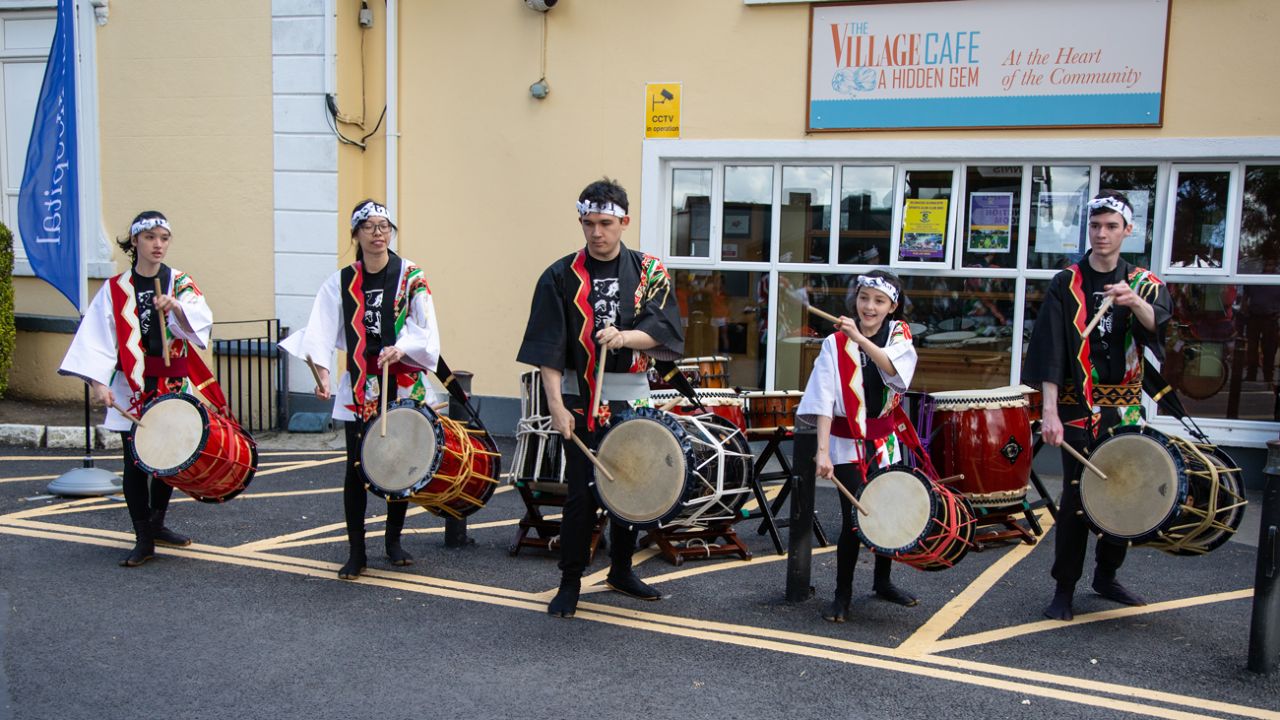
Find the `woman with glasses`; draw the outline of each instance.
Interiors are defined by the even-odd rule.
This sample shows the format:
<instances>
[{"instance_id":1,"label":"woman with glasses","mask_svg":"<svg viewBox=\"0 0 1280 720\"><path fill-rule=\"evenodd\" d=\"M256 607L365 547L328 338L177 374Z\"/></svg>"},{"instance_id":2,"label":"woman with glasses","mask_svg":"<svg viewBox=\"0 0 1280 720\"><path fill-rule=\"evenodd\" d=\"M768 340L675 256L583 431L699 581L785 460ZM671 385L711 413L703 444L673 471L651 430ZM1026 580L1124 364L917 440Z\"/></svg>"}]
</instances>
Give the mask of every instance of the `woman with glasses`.
<instances>
[{"instance_id":1,"label":"woman with glasses","mask_svg":"<svg viewBox=\"0 0 1280 720\"><path fill-rule=\"evenodd\" d=\"M358 202L351 215L351 235L355 248L355 263L333 273L319 289L306 327L294 333L279 345L291 354L314 363L319 381L314 393L323 400L334 398L333 418L345 422L347 458L343 498L350 552L347 561L338 574L341 579L356 579L366 566L365 533L366 492L357 467L363 430L370 419L380 411L382 368L389 366L389 383L396 391L388 400L403 398L425 400L428 390L426 372L435 370L440 351L439 336L431 294L421 267L389 250L397 229L386 207L370 199ZM385 541L386 556L393 566L412 565L412 556L401 547L400 538L407 510L407 501L388 502ZM329 372L336 350L343 370L334 391Z\"/></svg>"}]
</instances>

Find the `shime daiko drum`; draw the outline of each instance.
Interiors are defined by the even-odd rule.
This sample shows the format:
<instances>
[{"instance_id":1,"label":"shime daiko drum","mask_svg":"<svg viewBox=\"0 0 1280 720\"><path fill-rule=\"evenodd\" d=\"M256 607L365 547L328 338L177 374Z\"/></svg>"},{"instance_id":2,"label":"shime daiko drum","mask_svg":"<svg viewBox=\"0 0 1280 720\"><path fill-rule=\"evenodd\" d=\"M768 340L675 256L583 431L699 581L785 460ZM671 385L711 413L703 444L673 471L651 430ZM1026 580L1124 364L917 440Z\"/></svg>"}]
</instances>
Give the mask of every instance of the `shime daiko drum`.
<instances>
[{"instance_id":1,"label":"shime daiko drum","mask_svg":"<svg viewBox=\"0 0 1280 720\"><path fill-rule=\"evenodd\" d=\"M1193 443L1141 424L1113 428L1088 456L1091 463L1107 476L1105 480L1085 468L1080 481L1081 499L1086 518L1098 532L1136 544L1145 544L1175 555L1205 554L1226 542L1240 526L1244 510L1240 469L1226 453L1211 445Z\"/></svg>"},{"instance_id":2,"label":"shime daiko drum","mask_svg":"<svg viewBox=\"0 0 1280 720\"><path fill-rule=\"evenodd\" d=\"M598 447L598 460L609 470L612 481L598 472L591 487L612 519L634 529L695 525L740 518L739 509L750 496L754 457L740 429L715 415L683 416L650 408L640 408L616 413Z\"/></svg>"},{"instance_id":3,"label":"shime daiko drum","mask_svg":"<svg viewBox=\"0 0 1280 720\"><path fill-rule=\"evenodd\" d=\"M709 389L697 388L694 393L707 412L721 417L744 431L747 427L747 421L744 411L744 399L733 389ZM687 416L703 414L690 400L675 390L651 390L650 397L653 407L665 409L676 414Z\"/></svg>"},{"instance_id":4,"label":"shime daiko drum","mask_svg":"<svg viewBox=\"0 0 1280 720\"><path fill-rule=\"evenodd\" d=\"M247 488L257 470L258 455L255 443L234 419L211 411L194 396L180 393L169 393L158 396L146 405L130 442L140 468L201 502L221 502L231 499Z\"/></svg>"},{"instance_id":5,"label":"shime daiko drum","mask_svg":"<svg viewBox=\"0 0 1280 720\"><path fill-rule=\"evenodd\" d=\"M968 390L930 393L933 404L932 435L929 444L932 458L942 476L963 474L964 478L954 484L953 488L964 494L974 507L1000 507L1019 504L1025 498L1029 485L1033 450L1027 397L1019 387L1009 387L990 390Z\"/></svg>"},{"instance_id":6,"label":"shime daiko drum","mask_svg":"<svg viewBox=\"0 0 1280 720\"><path fill-rule=\"evenodd\" d=\"M439 516L465 517L484 506L496 488L499 458L496 446L486 432L468 429L463 424L438 414L428 405L405 399L388 404L386 412L386 435L382 435L382 415L374 416L362 433L359 468L370 491L389 500L410 500Z\"/></svg>"},{"instance_id":7,"label":"shime daiko drum","mask_svg":"<svg viewBox=\"0 0 1280 720\"><path fill-rule=\"evenodd\" d=\"M949 568L962 559L973 545L975 526L972 508L962 495L930 479L921 470L903 465L891 465L875 471L858 491L857 498L868 514L854 510L854 526L859 539L876 553L923 570L934 571Z\"/></svg>"}]
</instances>

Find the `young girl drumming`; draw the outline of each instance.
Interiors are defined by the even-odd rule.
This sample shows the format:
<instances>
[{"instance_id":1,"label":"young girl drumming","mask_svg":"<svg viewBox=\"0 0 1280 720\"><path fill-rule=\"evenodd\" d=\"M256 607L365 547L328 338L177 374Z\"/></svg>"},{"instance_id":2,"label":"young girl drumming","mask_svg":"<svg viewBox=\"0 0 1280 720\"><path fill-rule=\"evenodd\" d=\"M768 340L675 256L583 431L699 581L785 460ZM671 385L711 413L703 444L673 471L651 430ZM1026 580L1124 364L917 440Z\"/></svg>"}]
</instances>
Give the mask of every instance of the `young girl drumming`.
<instances>
[{"instance_id":1,"label":"young girl drumming","mask_svg":"<svg viewBox=\"0 0 1280 720\"><path fill-rule=\"evenodd\" d=\"M380 408L382 368L390 365L388 384L396 389L392 399L408 397L424 401L428 386L425 371L434 371L441 351L432 297L422 269L388 248L397 230L386 207L369 199L356 204L351 217L351 236L356 245L356 263L332 273L319 290L306 327L290 335L280 346L299 359L309 359L315 364L320 383L314 391L320 399L336 398L331 417L345 422L347 459L343 496L350 557L337 575L343 579L356 579L366 566L365 531L366 491L357 466L364 427ZM400 538L407 511L407 501L388 502L384 549L392 566L412 565L412 556L401 547ZM344 369L335 394L331 388L330 371L336 349Z\"/></svg>"},{"instance_id":2,"label":"young girl drumming","mask_svg":"<svg viewBox=\"0 0 1280 720\"><path fill-rule=\"evenodd\" d=\"M914 374L917 357L901 308L903 302L901 281L892 273L878 270L857 277L856 318L840 317L833 334L825 338L797 412L798 421L817 426L816 474L854 491L865 479L869 470L903 461L902 441L894 434L892 415ZM840 492L842 523L837 549L837 574L834 601L822 616L833 623L846 621L852 595L852 580L860 544L854 532L852 506ZM875 557L873 591L877 596L904 606L916 605L916 598L890 582L891 559L879 555Z\"/></svg>"},{"instance_id":3,"label":"young girl drumming","mask_svg":"<svg viewBox=\"0 0 1280 720\"><path fill-rule=\"evenodd\" d=\"M153 396L174 391L194 394L188 371L189 342L205 349L210 336L213 314L191 276L163 264L171 239L171 227L162 213L149 210L138 215L131 224L129 236L117 243L133 262L131 269L107 280L91 302L59 369L60 374L78 376L90 385L95 402L107 408L104 427L122 434L124 453L123 490L135 533L136 545L119 564L128 568L141 565L154 557L155 544L190 546L191 540L165 527L164 518L174 488L140 470L130 448L134 424L119 410L124 409L135 417Z\"/></svg>"}]
</instances>

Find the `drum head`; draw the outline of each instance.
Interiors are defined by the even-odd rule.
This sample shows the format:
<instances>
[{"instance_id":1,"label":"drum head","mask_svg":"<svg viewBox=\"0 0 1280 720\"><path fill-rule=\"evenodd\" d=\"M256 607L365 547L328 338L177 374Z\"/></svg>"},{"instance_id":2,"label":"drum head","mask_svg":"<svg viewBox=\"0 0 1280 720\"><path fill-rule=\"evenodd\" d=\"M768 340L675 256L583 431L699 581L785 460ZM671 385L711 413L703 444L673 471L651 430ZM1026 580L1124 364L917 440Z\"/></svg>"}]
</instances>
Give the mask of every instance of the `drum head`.
<instances>
[{"instance_id":1,"label":"drum head","mask_svg":"<svg viewBox=\"0 0 1280 720\"><path fill-rule=\"evenodd\" d=\"M388 407L385 438L381 434L382 420L380 416L373 419L364 431L361 447L361 466L367 481L386 492L395 493L409 490L431 478L437 463L437 441L435 427L430 418L415 406Z\"/></svg>"},{"instance_id":2,"label":"drum head","mask_svg":"<svg viewBox=\"0 0 1280 720\"><path fill-rule=\"evenodd\" d=\"M684 493L687 470L685 455L677 437L662 423L648 417L637 417L619 423L609 430L599 444L598 457L614 478L612 482L597 472L595 487L603 505L618 518L633 523L649 523L661 520L677 505Z\"/></svg>"},{"instance_id":3,"label":"drum head","mask_svg":"<svg viewBox=\"0 0 1280 720\"><path fill-rule=\"evenodd\" d=\"M901 470L890 470L878 474L870 479L858 499L870 514L864 515L854 509L855 522L863 538L876 550L893 550L910 546L916 542L928 527L932 509L931 497L923 482L914 474Z\"/></svg>"},{"instance_id":4,"label":"drum head","mask_svg":"<svg viewBox=\"0 0 1280 720\"><path fill-rule=\"evenodd\" d=\"M1083 509L1100 532L1121 538L1138 538L1157 531L1174 510L1179 500L1179 481L1181 470L1169 450L1154 436L1130 432L1115 435L1103 441L1089 457L1090 462L1108 476L1105 481L1086 468L1082 473L1080 490Z\"/></svg>"},{"instance_id":5,"label":"drum head","mask_svg":"<svg viewBox=\"0 0 1280 720\"><path fill-rule=\"evenodd\" d=\"M191 460L203 446L206 429L206 423L199 407L191 400L181 397L160 398L147 407L142 418L142 424L134 430L134 449L139 460L147 469L158 474L177 472Z\"/></svg>"}]
</instances>

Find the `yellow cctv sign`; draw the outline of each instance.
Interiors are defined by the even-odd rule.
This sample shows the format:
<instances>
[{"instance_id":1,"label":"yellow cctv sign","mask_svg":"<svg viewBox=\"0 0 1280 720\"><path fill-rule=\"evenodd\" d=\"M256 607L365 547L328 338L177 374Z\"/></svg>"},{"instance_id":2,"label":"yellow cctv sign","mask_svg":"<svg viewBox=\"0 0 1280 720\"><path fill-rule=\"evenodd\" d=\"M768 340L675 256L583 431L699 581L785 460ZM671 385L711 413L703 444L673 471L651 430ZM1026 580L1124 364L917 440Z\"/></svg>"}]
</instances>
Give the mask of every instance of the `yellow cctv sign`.
<instances>
[{"instance_id":1,"label":"yellow cctv sign","mask_svg":"<svg viewBox=\"0 0 1280 720\"><path fill-rule=\"evenodd\" d=\"M681 117L681 83L650 83L646 85L645 138L679 138Z\"/></svg>"}]
</instances>

